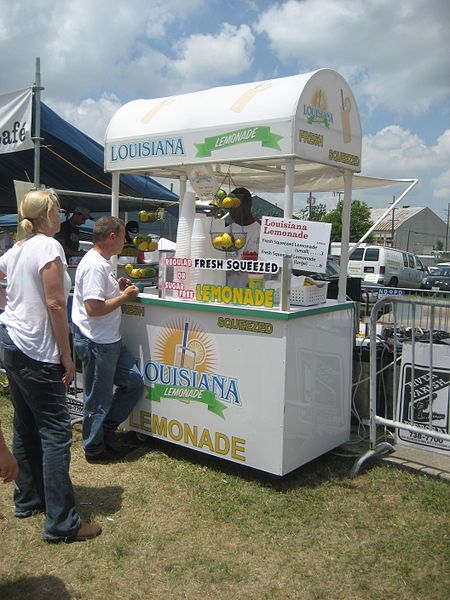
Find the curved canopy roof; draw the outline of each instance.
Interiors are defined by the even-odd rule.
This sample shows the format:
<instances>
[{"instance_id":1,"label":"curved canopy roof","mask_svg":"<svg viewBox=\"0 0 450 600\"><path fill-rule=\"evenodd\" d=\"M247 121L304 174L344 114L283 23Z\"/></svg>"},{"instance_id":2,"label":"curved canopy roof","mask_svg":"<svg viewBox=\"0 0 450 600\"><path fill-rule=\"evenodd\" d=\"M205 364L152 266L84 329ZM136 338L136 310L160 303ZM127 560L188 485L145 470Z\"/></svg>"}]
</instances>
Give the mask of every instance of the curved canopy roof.
<instances>
[{"instance_id":1,"label":"curved canopy roof","mask_svg":"<svg viewBox=\"0 0 450 600\"><path fill-rule=\"evenodd\" d=\"M244 185L254 191L278 191L284 188L285 161L291 157L295 162L295 191L320 191L313 183L341 176L344 168L359 173L361 152L361 125L356 102L346 81L336 71L322 69L314 72L277 79L216 88L177 96L148 100L138 100L125 104L114 115L107 129L105 141L105 171L137 172L163 177L178 177L186 174L185 166L211 163L219 178L228 174L236 185Z\"/></svg>"}]
</instances>

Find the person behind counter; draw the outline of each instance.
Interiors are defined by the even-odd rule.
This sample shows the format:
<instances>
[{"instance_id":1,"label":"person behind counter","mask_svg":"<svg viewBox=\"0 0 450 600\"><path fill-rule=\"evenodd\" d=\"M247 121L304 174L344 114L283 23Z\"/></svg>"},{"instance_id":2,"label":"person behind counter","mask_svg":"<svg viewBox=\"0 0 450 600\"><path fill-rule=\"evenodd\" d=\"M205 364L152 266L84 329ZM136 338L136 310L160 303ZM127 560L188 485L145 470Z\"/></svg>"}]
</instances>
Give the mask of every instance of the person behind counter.
<instances>
[{"instance_id":1,"label":"person behind counter","mask_svg":"<svg viewBox=\"0 0 450 600\"><path fill-rule=\"evenodd\" d=\"M81 260L76 273L72 314L72 320L75 326L74 344L78 356L84 364L84 396L83 437L86 461L93 463L114 462L122 457L121 448L116 436L116 429L127 417L143 393L143 381L133 356L122 342L120 333L121 315L121 305L134 299L140 290L124 277L117 279L114 268L110 261L111 257L121 252L125 241L125 229L123 221L115 217L107 216L99 219L94 226L93 237L94 245Z\"/></svg>"},{"instance_id":2,"label":"person behind counter","mask_svg":"<svg viewBox=\"0 0 450 600\"><path fill-rule=\"evenodd\" d=\"M252 212L252 196L248 189L241 187L233 190L230 195L240 198L241 203L239 207L229 209L229 214L231 219L231 223L226 229L234 235L244 232L246 233L246 243L244 247L236 252L238 259L251 260L258 260L259 246L259 242L261 226L260 222L255 218ZM246 287L248 284L248 275L243 272L227 272L227 285L234 287Z\"/></svg>"},{"instance_id":3,"label":"person behind counter","mask_svg":"<svg viewBox=\"0 0 450 600\"><path fill-rule=\"evenodd\" d=\"M62 247L53 237L60 227L60 207L58 197L53 189L30 191L22 201L21 210L23 217L21 224L25 236L0 258L0 278L7 277L7 304L0 318L0 340L3 364L9 381L10 396L14 407L13 451L20 466L14 493L15 517L26 518L37 512L45 512L45 519L43 537L47 542L83 541L101 534L101 527L95 523L83 523L75 508L74 494L69 472L72 433L65 388L74 377L74 369L69 342L66 301L70 288L70 280Z\"/></svg>"},{"instance_id":4,"label":"person behind counter","mask_svg":"<svg viewBox=\"0 0 450 600\"><path fill-rule=\"evenodd\" d=\"M125 243L128 244L133 244L133 238L139 234L139 224L137 221L131 220L126 223L125 228Z\"/></svg>"},{"instance_id":5,"label":"person behind counter","mask_svg":"<svg viewBox=\"0 0 450 600\"><path fill-rule=\"evenodd\" d=\"M70 218L65 221L61 224L60 231L55 236L55 237L63 247L67 260L74 256L82 256L86 253L79 248L80 237L79 226L85 223L87 219L92 219L89 209L79 206L75 208L75 209Z\"/></svg>"}]
</instances>

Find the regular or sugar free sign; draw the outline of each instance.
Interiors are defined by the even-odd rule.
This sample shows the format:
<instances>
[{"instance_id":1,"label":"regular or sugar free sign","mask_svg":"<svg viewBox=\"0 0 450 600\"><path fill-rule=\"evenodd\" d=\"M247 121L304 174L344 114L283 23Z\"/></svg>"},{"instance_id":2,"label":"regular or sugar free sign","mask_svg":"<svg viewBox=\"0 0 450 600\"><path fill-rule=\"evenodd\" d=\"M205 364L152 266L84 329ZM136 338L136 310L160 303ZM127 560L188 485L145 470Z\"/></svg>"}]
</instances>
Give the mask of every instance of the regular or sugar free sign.
<instances>
[{"instance_id":1,"label":"regular or sugar free sign","mask_svg":"<svg viewBox=\"0 0 450 600\"><path fill-rule=\"evenodd\" d=\"M293 268L312 272L325 273L326 269L327 258L331 232L331 224L272 217L266 216L262 218L259 250L259 260L274 262L281 265L284 256L291 256Z\"/></svg>"}]
</instances>

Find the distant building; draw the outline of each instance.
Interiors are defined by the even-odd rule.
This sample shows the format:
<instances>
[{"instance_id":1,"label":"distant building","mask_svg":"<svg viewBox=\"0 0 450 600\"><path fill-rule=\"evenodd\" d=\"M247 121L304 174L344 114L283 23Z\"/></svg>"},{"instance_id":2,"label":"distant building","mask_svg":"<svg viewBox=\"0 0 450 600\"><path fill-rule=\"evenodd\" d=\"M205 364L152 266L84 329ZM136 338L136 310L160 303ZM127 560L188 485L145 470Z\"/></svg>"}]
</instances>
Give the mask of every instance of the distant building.
<instances>
[{"instance_id":1,"label":"distant building","mask_svg":"<svg viewBox=\"0 0 450 600\"><path fill-rule=\"evenodd\" d=\"M445 247L447 230L447 224L428 207L402 207L395 209L381 222L377 226L372 235L373 243L387 246L391 246L417 254L431 254L439 242ZM371 220L375 223L387 209L371 209ZM392 241L392 232L395 236Z\"/></svg>"}]
</instances>

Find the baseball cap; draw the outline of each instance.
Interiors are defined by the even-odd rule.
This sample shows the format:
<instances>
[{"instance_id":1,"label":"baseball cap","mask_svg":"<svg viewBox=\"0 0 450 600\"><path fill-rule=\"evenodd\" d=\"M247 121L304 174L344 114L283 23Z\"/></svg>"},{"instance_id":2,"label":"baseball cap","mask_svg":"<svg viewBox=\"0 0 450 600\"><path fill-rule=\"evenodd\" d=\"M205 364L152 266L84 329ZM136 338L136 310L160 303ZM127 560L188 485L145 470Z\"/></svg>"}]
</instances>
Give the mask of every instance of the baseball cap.
<instances>
[{"instance_id":1,"label":"baseball cap","mask_svg":"<svg viewBox=\"0 0 450 600\"><path fill-rule=\"evenodd\" d=\"M232 196L238 197L239 198L245 202L252 203L252 196L249 190L243 187L238 187L233 190L230 194Z\"/></svg>"},{"instance_id":2,"label":"baseball cap","mask_svg":"<svg viewBox=\"0 0 450 600\"><path fill-rule=\"evenodd\" d=\"M92 219L92 217L88 208L80 206L75 207L75 208L73 212L81 214L87 218L90 219Z\"/></svg>"},{"instance_id":3,"label":"baseball cap","mask_svg":"<svg viewBox=\"0 0 450 600\"><path fill-rule=\"evenodd\" d=\"M139 233L139 225L137 221L131 220L133 221L128 221L125 226L126 231L130 232L131 233Z\"/></svg>"}]
</instances>

